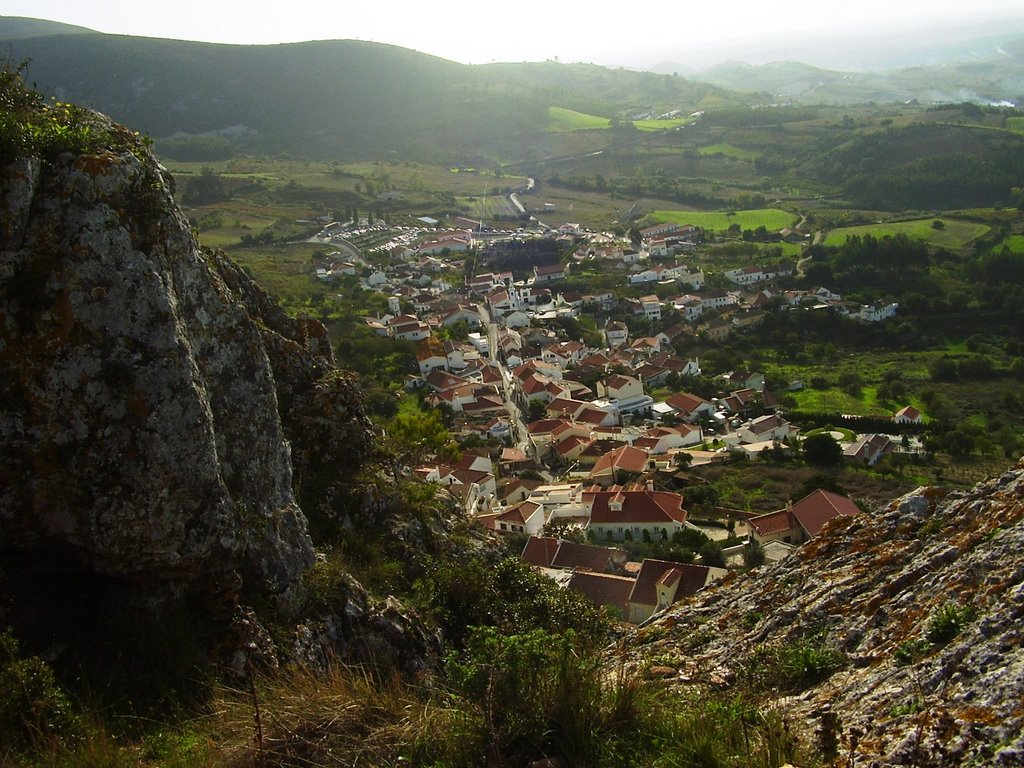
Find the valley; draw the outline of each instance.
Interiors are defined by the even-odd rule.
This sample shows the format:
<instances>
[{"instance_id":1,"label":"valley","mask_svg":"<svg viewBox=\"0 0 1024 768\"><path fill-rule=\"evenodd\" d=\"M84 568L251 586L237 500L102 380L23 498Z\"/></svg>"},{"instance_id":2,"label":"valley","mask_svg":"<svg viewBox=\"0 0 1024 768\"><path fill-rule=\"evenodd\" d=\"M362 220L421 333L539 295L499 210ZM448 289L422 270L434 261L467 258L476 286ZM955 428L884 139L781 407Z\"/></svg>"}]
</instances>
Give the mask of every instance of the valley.
<instances>
[{"instance_id":1,"label":"valley","mask_svg":"<svg viewBox=\"0 0 1024 768\"><path fill-rule=\"evenodd\" d=\"M552 61L471 66L360 40L237 47L107 35L40 24L11 39L13 53L33 60L0 79L0 390L0 761L16 766L695 766L1012 765L1021 757L1019 547L1024 439L1024 116L1008 95L1022 66L1011 44L981 100L930 98L940 68L857 79L796 66L720 67L709 80ZM945 74L957 94L975 82L964 67Z\"/></svg>"}]
</instances>

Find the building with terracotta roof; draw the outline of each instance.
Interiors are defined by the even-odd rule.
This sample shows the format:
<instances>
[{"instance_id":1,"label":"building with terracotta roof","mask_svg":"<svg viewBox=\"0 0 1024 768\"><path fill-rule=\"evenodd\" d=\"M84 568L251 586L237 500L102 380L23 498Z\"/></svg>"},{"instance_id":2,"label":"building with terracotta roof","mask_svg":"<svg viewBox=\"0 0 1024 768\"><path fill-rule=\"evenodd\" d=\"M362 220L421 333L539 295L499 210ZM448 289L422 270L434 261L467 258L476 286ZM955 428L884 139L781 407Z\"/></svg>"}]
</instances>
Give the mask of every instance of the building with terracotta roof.
<instances>
[{"instance_id":1,"label":"building with terracotta roof","mask_svg":"<svg viewBox=\"0 0 1024 768\"><path fill-rule=\"evenodd\" d=\"M715 412L715 406L710 402L698 396L685 392L678 392L666 398L665 403L671 407L677 417L690 422L695 423L703 419L711 418Z\"/></svg>"},{"instance_id":2,"label":"building with terracotta roof","mask_svg":"<svg viewBox=\"0 0 1024 768\"><path fill-rule=\"evenodd\" d=\"M573 572L567 586L583 594L586 599L598 608L608 607L614 614L624 620L629 616L629 598L635 585L635 581L633 577L577 570Z\"/></svg>"},{"instance_id":3,"label":"building with terracotta roof","mask_svg":"<svg viewBox=\"0 0 1024 768\"><path fill-rule=\"evenodd\" d=\"M621 573L628 558L627 552L620 549L580 543L562 539L532 536L527 542L521 556L524 561L539 567L565 569L569 570L580 569L600 573Z\"/></svg>"},{"instance_id":4,"label":"building with terracotta roof","mask_svg":"<svg viewBox=\"0 0 1024 768\"><path fill-rule=\"evenodd\" d=\"M485 523L494 530L500 533L514 533L525 534L533 536L540 533L545 523L545 516L543 506L537 503L528 500L508 508L496 515L489 516Z\"/></svg>"},{"instance_id":5,"label":"building with terracotta roof","mask_svg":"<svg viewBox=\"0 0 1024 768\"><path fill-rule=\"evenodd\" d=\"M597 541L650 540L654 541L670 539L672 535L686 526L687 511L682 507L682 495L672 492L645 490L623 490L616 487L608 490L592 490L584 492L583 500L590 512L589 528Z\"/></svg>"},{"instance_id":6,"label":"building with terracotta roof","mask_svg":"<svg viewBox=\"0 0 1024 768\"><path fill-rule=\"evenodd\" d=\"M829 521L839 516L859 514L860 510L850 498L819 488L797 502L789 505L784 509L750 518L748 522L752 539L761 544L771 541L781 541L788 544L800 544L816 536Z\"/></svg>"},{"instance_id":7,"label":"building with terracotta roof","mask_svg":"<svg viewBox=\"0 0 1024 768\"><path fill-rule=\"evenodd\" d=\"M866 434L844 449L843 456L846 461L862 463L868 466L874 466L886 455L897 449L897 443L884 434Z\"/></svg>"},{"instance_id":8,"label":"building with terracotta roof","mask_svg":"<svg viewBox=\"0 0 1024 768\"><path fill-rule=\"evenodd\" d=\"M590 476L594 481L606 486L620 481L629 476L639 476L648 470L649 464L649 455L645 450L626 445L609 452L599 458L591 471Z\"/></svg>"},{"instance_id":9,"label":"building with terracotta roof","mask_svg":"<svg viewBox=\"0 0 1024 768\"><path fill-rule=\"evenodd\" d=\"M629 596L628 622L638 624L644 622L655 613L663 610L682 599L695 594L709 583L725 574L725 569L713 568L706 566L648 559L644 560Z\"/></svg>"},{"instance_id":10,"label":"building with terracotta roof","mask_svg":"<svg viewBox=\"0 0 1024 768\"><path fill-rule=\"evenodd\" d=\"M912 406L908 405L896 412L893 419L897 424L920 424L923 420L923 416L917 409Z\"/></svg>"}]
</instances>

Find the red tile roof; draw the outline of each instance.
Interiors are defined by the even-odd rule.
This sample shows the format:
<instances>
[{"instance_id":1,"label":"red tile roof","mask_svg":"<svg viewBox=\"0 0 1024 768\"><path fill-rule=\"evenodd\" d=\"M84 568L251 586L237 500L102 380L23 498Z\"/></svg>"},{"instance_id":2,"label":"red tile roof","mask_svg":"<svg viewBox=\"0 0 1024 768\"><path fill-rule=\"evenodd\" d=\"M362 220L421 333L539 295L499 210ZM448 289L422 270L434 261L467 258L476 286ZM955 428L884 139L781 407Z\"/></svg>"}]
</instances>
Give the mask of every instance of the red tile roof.
<instances>
[{"instance_id":1,"label":"red tile roof","mask_svg":"<svg viewBox=\"0 0 1024 768\"><path fill-rule=\"evenodd\" d=\"M817 535L826 523L837 516L858 514L860 510L850 498L826 490L818 489L791 506L791 512L810 537Z\"/></svg>"},{"instance_id":2,"label":"red tile roof","mask_svg":"<svg viewBox=\"0 0 1024 768\"><path fill-rule=\"evenodd\" d=\"M693 413L698 407L705 406L712 406L709 402L697 396L684 392L671 395L664 401L676 410L687 415Z\"/></svg>"},{"instance_id":3,"label":"red tile roof","mask_svg":"<svg viewBox=\"0 0 1024 768\"><path fill-rule=\"evenodd\" d=\"M753 517L748 520L748 524L752 527L757 534L763 536L776 534L795 529L798 525L795 519L790 513L788 509L778 511L764 514Z\"/></svg>"},{"instance_id":4,"label":"red tile roof","mask_svg":"<svg viewBox=\"0 0 1024 768\"><path fill-rule=\"evenodd\" d=\"M618 550L597 546L562 540L552 562L552 567L561 568L579 568L599 572L603 572L611 569L617 552L620 556L620 560L625 561L625 554Z\"/></svg>"},{"instance_id":5,"label":"red tile roof","mask_svg":"<svg viewBox=\"0 0 1024 768\"><path fill-rule=\"evenodd\" d=\"M678 584L673 602L694 594L706 584L709 570L706 566L647 559L644 560L629 598L630 603L645 605L657 605L657 593L656 588L659 583L670 584L678 579Z\"/></svg>"},{"instance_id":6,"label":"red tile roof","mask_svg":"<svg viewBox=\"0 0 1024 768\"><path fill-rule=\"evenodd\" d=\"M525 562L538 567L550 567L559 546L559 539L552 537L543 537L531 536L524 547L520 558Z\"/></svg>"},{"instance_id":7,"label":"red tile roof","mask_svg":"<svg viewBox=\"0 0 1024 768\"><path fill-rule=\"evenodd\" d=\"M584 499L592 495L591 524L646 523L686 523L687 511L682 508L683 497L677 493L661 491L633 490L626 491L610 489L606 491L585 492ZM610 507L614 498L622 502L622 510L615 510Z\"/></svg>"},{"instance_id":8,"label":"red tile roof","mask_svg":"<svg viewBox=\"0 0 1024 768\"><path fill-rule=\"evenodd\" d=\"M593 475L611 473L619 470L638 474L643 473L647 468L647 464L649 457L645 450L626 445L609 452L597 460L592 471Z\"/></svg>"},{"instance_id":9,"label":"red tile roof","mask_svg":"<svg viewBox=\"0 0 1024 768\"><path fill-rule=\"evenodd\" d=\"M619 616L624 618L628 616L628 603L631 593L635 586L635 580L630 577L605 574L586 571L575 571L570 579L568 586L580 592L592 603L597 607L610 606L618 612Z\"/></svg>"}]
</instances>

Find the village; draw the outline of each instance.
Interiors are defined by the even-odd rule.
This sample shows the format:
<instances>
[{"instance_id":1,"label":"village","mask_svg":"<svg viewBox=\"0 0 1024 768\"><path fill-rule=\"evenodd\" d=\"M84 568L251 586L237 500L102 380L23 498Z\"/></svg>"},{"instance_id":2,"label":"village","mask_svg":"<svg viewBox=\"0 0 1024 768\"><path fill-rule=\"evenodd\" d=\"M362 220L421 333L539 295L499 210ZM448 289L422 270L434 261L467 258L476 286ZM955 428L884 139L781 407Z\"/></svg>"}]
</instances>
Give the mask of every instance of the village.
<instances>
[{"instance_id":1,"label":"village","mask_svg":"<svg viewBox=\"0 0 1024 768\"><path fill-rule=\"evenodd\" d=\"M388 313L363 318L376 335L414 343L417 369L406 377L405 388L445 415L455 435L472 443L458 462L427 461L413 470L419 480L442 485L468 515L494 534L522 543L522 559L628 622L640 623L746 563L786 558L834 518L859 512L851 498L821 488L774 511L719 509L695 523L686 510L686 489L672 482L686 468L800 449L801 429L786 419L779 392L769 391L762 372L738 369L716 378L721 389L709 398L686 391L684 382L702 375L700 358L677 354L697 339L715 345L758 325L772 311L830 312L864 323L878 323L897 315L897 303L856 304L825 287L797 290L786 285L798 267L792 261L723 270L712 289L704 272L681 261L701 244L705 234L695 226L664 224L641 230L639 243L607 234L588 233L572 222L544 232L487 232L481 222L455 218L446 230L434 221L382 247L368 260L351 247L328 254L317 265L317 276L327 283L344 274L358 279L362 287L388 296ZM522 242L527 238L546 238L572 257L531 266L526 272L467 270L466 261L502 241ZM901 426L920 424L921 414L909 406L892 415L892 434L832 432L845 461L873 465L890 452L914 450L914 443L898 435ZM685 563L651 557L630 560L630 544L683 541L715 543L697 562ZM597 262L625 288L583 293L566 287L573 270ZM568 337L565 326L585 313L601 318L599 341ZM345 244L344 233L334 229L324 241ZM776 236L801 241L803 234L787 229ZM634 337L629 326L650 331Z\"/></svg>"}]
</instances>

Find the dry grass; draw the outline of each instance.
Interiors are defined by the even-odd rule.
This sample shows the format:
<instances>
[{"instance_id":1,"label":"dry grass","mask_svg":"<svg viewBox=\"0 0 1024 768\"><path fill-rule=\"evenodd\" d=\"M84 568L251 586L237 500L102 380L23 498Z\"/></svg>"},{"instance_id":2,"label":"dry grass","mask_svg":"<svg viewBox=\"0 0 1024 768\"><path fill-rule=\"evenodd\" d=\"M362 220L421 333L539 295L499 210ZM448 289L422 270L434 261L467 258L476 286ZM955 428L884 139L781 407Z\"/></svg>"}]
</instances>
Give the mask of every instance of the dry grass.
<instances>
[{"instance_id":1,"label":"dry grass","mask_svg":"<svg viewBox=\"0 0 1024 768\"><path fill-rule=\"evenodd\" d=\"M375 679L369 672L333 664L324 674L301 668L258 679L251 688L223 689L219 692L205 726L217 736L226 764L234 766L290 765L311 766L334 764L343 756L345 764L354 766L387 764L397 759L403 747L410 739L412 729L420 724L419 711L423 706L410 688L395 677Z\"/></svg>"}]
</instances>

